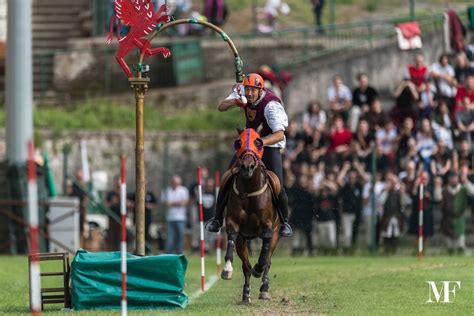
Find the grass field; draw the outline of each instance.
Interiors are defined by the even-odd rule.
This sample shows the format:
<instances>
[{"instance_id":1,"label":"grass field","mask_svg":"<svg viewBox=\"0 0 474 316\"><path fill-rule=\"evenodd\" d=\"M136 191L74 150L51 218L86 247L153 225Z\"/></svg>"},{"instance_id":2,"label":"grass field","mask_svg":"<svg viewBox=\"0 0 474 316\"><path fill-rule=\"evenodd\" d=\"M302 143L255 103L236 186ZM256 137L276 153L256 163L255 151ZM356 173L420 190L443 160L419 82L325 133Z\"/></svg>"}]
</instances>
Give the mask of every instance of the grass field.
<instances>
[{"instance_id":1,"label":"grass field","mask_svg":"<svg viewBox=\"0 0 474 316\"><path fill-rule=\"evenodd\" d=\"M184 310L178 310L167 312L171 314L206 315L233 315L237 314L258 315L306 314L407 315L472 315L474 311L474 262L471 257L428 257L421 263L414 257L281 257L276 256L272 263L270 290L272 301L261 301L257 299L260 280L252 278L252 304L248 306L239 305L243 282L238 258L234 267L234 279L230 281L219 280L204 294L190 300L189 306ZM26 257L0 257L0 315L19 315L28 313L28 277ZM427 303L429 292L427 281L448 281L461 281L461 289L457 291L453 303ZM186 279L186 292L190 297L199 290L199 258L194 256L190 258ZM47 315L70 315L70 312L61 312L59 306L47 306ZM73 313L80 315L116 315L117 312L93 312ZM216 266L210 259L207 263L207 275L214 275ZM136 315L156 315L159 311L142 311L130 313Z\"/></svg>"}]
</instances>

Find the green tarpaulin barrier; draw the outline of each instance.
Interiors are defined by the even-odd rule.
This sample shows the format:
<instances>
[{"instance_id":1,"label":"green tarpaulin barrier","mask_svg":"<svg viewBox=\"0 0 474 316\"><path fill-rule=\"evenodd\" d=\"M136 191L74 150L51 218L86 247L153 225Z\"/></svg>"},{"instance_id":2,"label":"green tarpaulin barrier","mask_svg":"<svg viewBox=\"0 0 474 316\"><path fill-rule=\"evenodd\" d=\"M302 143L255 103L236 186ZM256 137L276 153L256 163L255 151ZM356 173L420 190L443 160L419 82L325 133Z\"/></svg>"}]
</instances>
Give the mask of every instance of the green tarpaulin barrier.
<instances>
[{"instance_id":1,"label":"green tarpaulin barrier","mask_svg":"<svg viewBox=\"0 0 474 316\"><path fill-rule=\"evenodd\" d=\"M185 279L185 274L188 262L184 255L165 255L142 257L127 254L127 297L129 309L162 309L185 308L188 302L188 296L184 293ZM120 309L121 301L121 287L120 252L104 252L94 253L79 249L76 254L71 265L71 281L72 303L74 310L109 309Z\"/></svg>"}]
</instances>

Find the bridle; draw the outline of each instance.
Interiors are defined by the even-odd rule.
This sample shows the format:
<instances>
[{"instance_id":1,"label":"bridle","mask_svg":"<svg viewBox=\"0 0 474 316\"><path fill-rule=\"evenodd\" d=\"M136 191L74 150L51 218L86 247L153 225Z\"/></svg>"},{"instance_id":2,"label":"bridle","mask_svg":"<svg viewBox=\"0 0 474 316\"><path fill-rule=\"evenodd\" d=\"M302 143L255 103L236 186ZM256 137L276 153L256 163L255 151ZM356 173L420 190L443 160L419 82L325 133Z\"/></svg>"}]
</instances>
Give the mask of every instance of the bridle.
<instances>
[{"instance_id":1,"label":"bridle","mask_svg":"<svg viewBox=\"0 0 474 316\"><path fill-rule=\"evenodd\" d=\"M264 171L265 179L265 183L259 190L252 192L239 192L237 188L237 178L239 177L235 177L233 183L233 190L234 192L239 198L244 199L251 197L257 196L262 194L267 190L268 186L268 179L266 178L266 174ZM261 160L255 152L251 150L249 150L244 152L240 155L239 162L246 156L249 155L253 157L256 161L256 169L260 166L264 167L264 166Z\"/></svg>"}]
</instances>

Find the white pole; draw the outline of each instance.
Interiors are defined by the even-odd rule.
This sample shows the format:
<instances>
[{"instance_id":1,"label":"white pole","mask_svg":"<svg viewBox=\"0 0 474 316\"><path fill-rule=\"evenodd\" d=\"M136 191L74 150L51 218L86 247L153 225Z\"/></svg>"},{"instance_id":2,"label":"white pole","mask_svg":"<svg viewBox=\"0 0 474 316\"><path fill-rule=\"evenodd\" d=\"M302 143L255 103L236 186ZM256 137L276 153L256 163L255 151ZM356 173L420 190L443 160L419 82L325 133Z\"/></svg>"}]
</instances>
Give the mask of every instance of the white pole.
<instances>
[{"instance_id":1,"label":"white pole","mask_svg":"<svg viewBox=\"0 0 474 316\"><path fill-rule=\"evenodd\" d=\"M36 179L36 168L34 160L34 143L30 140L28 143L28 161L27 165L28 187L28 199L29 221L30 248L31 262L30 269L31 291L31 307L33 315L40 315L41 310L40 275L40 270L38 254L38 193Z\"/></svg>"},{"instance_id":2,"label":"white pole","mask_svg":"<svg viewBox=\"0 0 474 316\"><path fill-rule=\"evenodd\" d=\"M121 265L122 285L121 308L121 316L127 316L127 286L126 288L127 280L127 243L126 216L126 171L125 158L122 154L121 158L121 162L120 193L120 202L121 224Z\"/></svg>"},{"instance_id":3,"label":"white pole","mask_svg":"<svg viewBox=\"0 0 474 316\"><path fill-rule=\"evenodd\" d=\"M200 233L201 267L201 291L204 292L205 278L205 264L204 237L203 215L202 194L202 169L200 166L198 169L198 185L199 205L200 227Z\"/></svg>"}]
</instances>

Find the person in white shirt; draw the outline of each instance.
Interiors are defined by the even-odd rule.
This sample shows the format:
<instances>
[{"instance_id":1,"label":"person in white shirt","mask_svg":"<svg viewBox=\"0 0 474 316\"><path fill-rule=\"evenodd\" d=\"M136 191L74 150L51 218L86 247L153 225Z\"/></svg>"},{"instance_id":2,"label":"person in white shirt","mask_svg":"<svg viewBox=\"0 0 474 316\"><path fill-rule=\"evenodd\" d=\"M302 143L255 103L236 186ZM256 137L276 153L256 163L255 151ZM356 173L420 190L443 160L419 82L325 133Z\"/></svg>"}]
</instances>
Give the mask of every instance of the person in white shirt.
<instances>
[{"instance_id":1,"label":"person in white shirt","mask_svg":"<svg viewBox=\"0 0 474 316\"><path fill-rule=\"evenodd\" d=\"M172 253L179 254L183 252L184 235L187 217L186 208L189 198L189 193L187 188L182 185L182 180L180 176L174 175L171 181L171 186L166 188L162 193L161 198L162 202L167 208L167 232L166 253Z\"/></svg>"},{"instance_id":2,"label":"person in white shirt","mask_svg":"<svg viewBox=\"0 0 474 316\"><path fill-rule=\"evenodd\" d=\"M335 116L339 114L343 116L344 122L348 122L347 121L349 117L349 112L352 106L352 93L350 89L345 85L343 83L341 76L335 75L333 78L333 84L327 88L327 99L329 103L329 107L333 114Z\"/></svg>"},{"instance_id":3,"label":"person in white shirt","mask_svg":"<svg viewBox=\"0 0 474 316\"><path fill-rule=\"evenodd\" d=\"M434 79L437 90L437 94L442 97L449 98L454 98L456 94L456 90L455 86L456 84L454 68L449 64L449 60L448 55L442 54L440 57L438 62L431 65L430 68L430 76Z\"/></svg>"}]
</instances>

